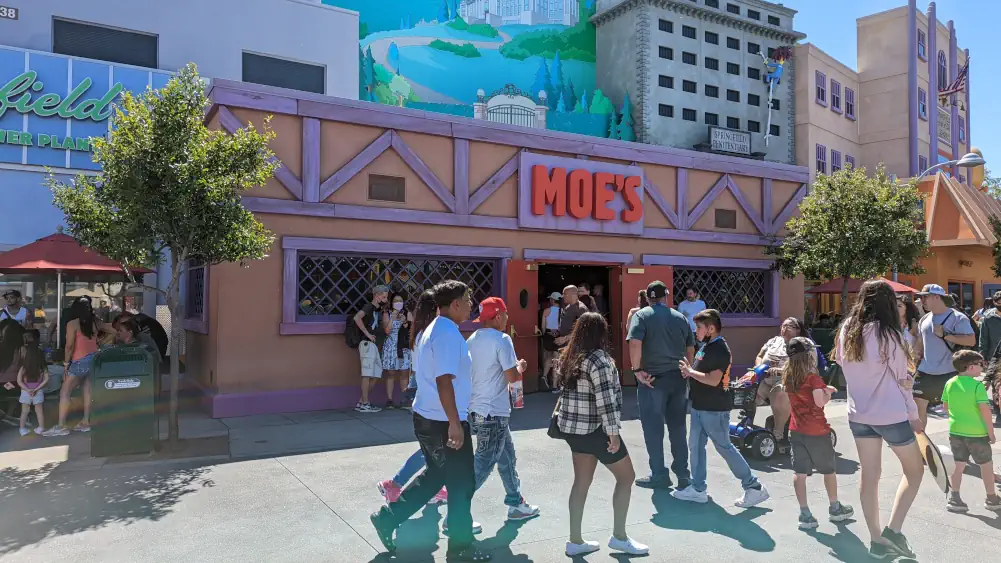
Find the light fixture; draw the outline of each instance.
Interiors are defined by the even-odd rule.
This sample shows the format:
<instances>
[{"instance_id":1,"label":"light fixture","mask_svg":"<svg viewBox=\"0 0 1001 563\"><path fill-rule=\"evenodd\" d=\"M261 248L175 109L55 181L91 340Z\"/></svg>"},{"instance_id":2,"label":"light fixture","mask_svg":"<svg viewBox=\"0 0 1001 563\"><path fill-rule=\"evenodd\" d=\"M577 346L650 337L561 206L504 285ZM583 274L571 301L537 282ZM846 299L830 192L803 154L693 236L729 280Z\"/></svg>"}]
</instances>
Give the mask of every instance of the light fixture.
<instances>
[{"instance_id":1,"label":"light fixture","mask_svg":"<svg viewBox=\"0 0 1001 563\"><path fill-rule=\"evenodd\" d=\"M966 153L962 158L958 160L956 164L961 167L970 168L982 166L986 163L983 157L975 153Z\"/></svg>"}]
</instances>

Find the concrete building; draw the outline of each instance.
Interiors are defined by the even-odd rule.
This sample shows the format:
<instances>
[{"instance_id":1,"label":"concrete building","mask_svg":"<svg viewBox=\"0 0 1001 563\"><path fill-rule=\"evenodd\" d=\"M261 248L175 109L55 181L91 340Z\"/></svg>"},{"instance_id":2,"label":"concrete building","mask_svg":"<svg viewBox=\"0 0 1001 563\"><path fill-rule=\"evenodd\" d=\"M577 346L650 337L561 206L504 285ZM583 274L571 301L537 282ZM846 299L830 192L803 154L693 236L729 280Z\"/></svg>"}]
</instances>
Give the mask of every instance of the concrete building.
<instances>
[{"instance_id":1,"label":"concrete building","mask_svg":"<svg viewBox=\"0 0 1001 563\"><path fill-rule=\"evenodd\" d=\"M577 0L462 0L459 9L459 15L469 23L488 23L493 26L519 24L526 25L557 24L573 26L579 22L579 9Z\"/></svg>"},{"instance_id":2,"label":"concrete building","mask_svg":"<svg viewBox=\"0 0 1001 563\"><path fill-rule=\"evenodd\" d=\"M598 12L592 19L597 28L597 84L618 106L628 91L632 102L638 140L659 145L703 149L710 139L709 125L736 132L745 155L789 164L796 161L794 88L800 74L791 61L786 61L781 84L775 87L771 113L768 107L769 87L762 79L766 72L761 52L769 56L778 47L789 47L806 36L793 30L794 9L758 0L598 0ZM771 137L766 147L765 134Z\"/></svg>"},{"instance_id":3,"label":"concrete building","mask_svg":"<svg viewBox=\"0 0 1001 563\"><path fill-rule=\"evenodd\" d=\"M931 2L925 14L918 10L916 0L910 0L906 6L860 18L857 23L857 72L810 44L796 46L794 63L800 80L797 84L797 163L810 167L812 173L832 171L839 154L843 164L851 154L859 164L871 170L882 163L890 174L903 178L916 176L934 164L957 159L971 150L969 80L961 92L943 97L938 93L955 84L969 58L969 51L959 48L954 22L938 22L935 4ZM946 171L967 180L959 169Z\"/></svg>"}]
</instances>

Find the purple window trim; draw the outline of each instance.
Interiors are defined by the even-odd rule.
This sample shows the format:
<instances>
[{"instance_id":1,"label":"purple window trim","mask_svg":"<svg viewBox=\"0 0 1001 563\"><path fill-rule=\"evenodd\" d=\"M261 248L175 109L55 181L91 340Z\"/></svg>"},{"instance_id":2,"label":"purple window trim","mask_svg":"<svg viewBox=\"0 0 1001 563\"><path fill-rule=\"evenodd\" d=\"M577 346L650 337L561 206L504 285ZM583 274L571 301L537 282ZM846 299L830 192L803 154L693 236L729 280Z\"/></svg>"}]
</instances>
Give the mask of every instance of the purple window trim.
<instances>
[{"instance_id":1,"label":"purple window trim","mask_svg":"<svg viewBox=\"0 0 1001 563\"><path fill-rule=\"evenodd\" d=\"M825 74L819 70L815 72L815 78L816 82L815 87L815 94L816 102L824 107L828 107L827 98L827 87L826 83L827 79Z\"/></svg>"},{"instance_id":2,"label":"purple window trim","mask_svg":"<svg viewBox=\"0 0 1001 563\"><path fill-rule=\"evenodd\" d=\"M921 155L918 160L919 164L918 168L922 171L927 170L929 166L928 165L928 160L927 156Z\"/></svg>"},{"instance_id":3,"label":"purple window trim","mask_svg":"<svg viewBox=\"0 0 1001 563\"><path fill-rule=\"evenodd\" d=\"M944 50L939 50L938 55L937 78L938 82L937 86L939 91L943 90L948 86L949 76L949 72L947 66L947 60Z\"/></svg>"},{"instance_id":4,"label":"purple window trim","mask_svg":"<svg viewBox=\"0 0 1001 563\"><path fill-rule=\"evenodd\" d=\"M922 61L927 61L927 54L926 33L922 30L919 29L917 32L918 56Z\"/></svg>"},{"instance_id":5,"label":"purple window trim","mask_svg":"<svg viewBox=\"0 0 1001 563\"><path fill-rule=\"evenodd\" d=\"M837 113L842 114L841 84L837 81L832 79L830 82L830 94L831 110Z\"/></svg>"},{"instance_id":6,"label":"purple window trim","mask_svg":"<svg viewBox=\"0 0 1001 563\"><path fill-rule=\"evenodd\" d=\"M209 294L211 265L203 265L198 267L204 269L202 288L202 311L200 316L196 317L186 317L183 321L183 326L184 330L190 331L202 334L208 334L209 330Z\"/></svg>"},{"instance_id":7,"label":"purple window trim","mask_svg":"<svg viewBox=\"0 0 1001 563\"><path fill-rule=\"evenodd\" d=\"M284 259L282 290L282 320L280 327L280 335L323 334L343 334L348 319L338 315L329 317L324 321L299 321L297 317L298 255L300 251L369 254L384 254L388 256L434 256L456 258L481 258L493 259L497 262L494 271L494 288L504 288L507 260L513 257L513 249L500 247L483 247L408 243L284 236L282 240ZM470 322L460 325L461 330L473 330L477 327Z\"/></svg>"},{"instance_id":8,"label":"purple window trim","mask_svg":"<svg viewBox=\"0 0 1001 563\"><path fill-rule=\"evenodd\" d=\"M856 120L855 94L855 90L845 87L845 116L853 121Z\"/></svg>"},{"instance_id":9,"label":"purple window trim","mask_svg":"<svg viewBox=\"0 0 1001 563\"><path fill-rule=\"evenodd\" d=\"M849 166L850 165L853 169L856 165L855 157L851 155L847 154L845 156L845 166Z\"/></svg>"},{"instance_id":10,"label":"purple window trim","mask_svg":"<svg viewBox=\"0 0 1001 563\"><path fill-rule=\"evenodd\" d=\"M924 89L918 87L918 115L920 119L927 121L928 119L928 113L927 94Z\"/></svg>"},{"instance_id":11,"label":"purple window trim","mask_svg":"<svg viewBox=\"0 0 1001 563\"><path fill-rule=\"evenodd\" d=\"M959 131L959 138L960 142L966 142L966 132L965 123L964 119L960 119L958 123Z\"/></svg>"},{"instance_id":12,"label":"purple window trim","mask_svg":"<svg viewBox=\"0 0 1001 563\"><path fill-rule=\"evenodd\" d=\"M833 174L842 168L842 153L839 151L831 149L831 173Z\"/></svg>"},{"instance_id":13,"label":"purple window trim","mask_svg":"<svg viewBox=\"0 0 1001 563\"><path fill-rule=\"evenodd\" d=\"M821 174L827 174L827 150L826 146L817 143L816 148L816 164L817 172Z\"/></svg>"}]
</instances>

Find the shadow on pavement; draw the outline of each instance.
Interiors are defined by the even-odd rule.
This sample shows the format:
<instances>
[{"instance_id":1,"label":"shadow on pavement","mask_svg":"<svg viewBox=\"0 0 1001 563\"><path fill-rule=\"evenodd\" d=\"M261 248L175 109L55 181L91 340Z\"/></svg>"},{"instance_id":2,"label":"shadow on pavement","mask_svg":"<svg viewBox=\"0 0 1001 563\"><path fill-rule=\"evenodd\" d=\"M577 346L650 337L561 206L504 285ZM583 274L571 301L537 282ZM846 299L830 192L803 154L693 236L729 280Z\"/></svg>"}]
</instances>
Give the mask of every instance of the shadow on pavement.
<instances>
[{"instance_id":1,"label":"shadow on pavement","mask_svg":"<svg viewBox=\"0 0 1001 563\"><path fill-rule=\"evenodd\" d=\"M654 490L652 502L657 510L651 520L656 525L666 529L708 532L725 536L736 540L743 549L761 553L774 551L776 545L774 539L752 519L771 511L766 508L751 508L734 515L728 513L712 499L707 504L696 504L674 499L667 490Z\"/></svg>"},{"instance_id":2,"label":"shadow on pavement","mask_svg":"<svg viewBox=\"0 0 1001 563\"><path fill-rule=\"evenodd\" d=\"M91 472L57 471L59 464L52 463L33 469L11 467L0 469L0 515L0 556L36 544L44 539L98 529L113 523L130 523L146 520L156 521L168 515L184 496L201 488L214 486L214 482L204 477L209 468L203 467L150 468L148 472L136 475L117 471Z\"/></svg>"},{"instance_id":3,"label":"shadow on pavement","mask_svg":"<svg viewBox=\"0 0 1001 563\"><path fill-rule=\"evenodd\" d=\"M852 563L869 560L868 547L853 532L843 525L838 525L837 533L833 535L813 530L804 532L831 550L830 555L845 563Z\"/></svg>"},{"instance_id":4,"label":"shadow on pavement","mask_svg":"<svg viewBox=\"0 0 1001 563\"><path fill-rule=\"evenodd\" d=\"M776 473L780 471L792 472L791 456L788 454L783 455L779 454L767 461L764 461L747 454L745 458L752 469L758 472L765 473ZM836 453L836 474L841 475L852 475L858 472L860 468L859 462L843 457L840 453Z\"/></svg>"},{"instance_id":5,"label":"shadow on pavement","mask_svg":"<svg viewBox=\"0 0 1001 563\"><path fill-rule=\"evenodd\" d=\"M492 561L499 563L532 563L533 560L526 554L514 554L511 549L510 545L514 542L517 537L521 527L531 520L523 520L519 521L505 521L505 523L497 532L494 537L482 540L480 544L483 550L488 551L493 555Z\"/></svg>"}]
</instances>

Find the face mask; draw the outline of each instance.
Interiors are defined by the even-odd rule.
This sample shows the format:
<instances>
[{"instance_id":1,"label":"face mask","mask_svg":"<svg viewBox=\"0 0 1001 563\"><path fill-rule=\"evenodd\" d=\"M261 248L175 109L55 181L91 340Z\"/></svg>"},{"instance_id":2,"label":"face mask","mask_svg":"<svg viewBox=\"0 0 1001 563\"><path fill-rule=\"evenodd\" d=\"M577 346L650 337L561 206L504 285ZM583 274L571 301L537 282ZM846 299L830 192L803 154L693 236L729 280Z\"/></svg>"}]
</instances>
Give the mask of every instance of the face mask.
<instances>
[{"instance_id":1,"label":"face mask","mask_svg":"<svg viewBox=\"0 0 1001 563\"><path fill-rule=\"evenodd\" d=\"M398 311L402 310L404 306L404 303L400 302L397 302L393 303L393 308Z\"/></svg>"}]
</instances>

